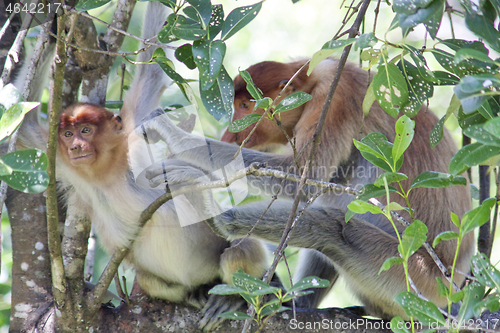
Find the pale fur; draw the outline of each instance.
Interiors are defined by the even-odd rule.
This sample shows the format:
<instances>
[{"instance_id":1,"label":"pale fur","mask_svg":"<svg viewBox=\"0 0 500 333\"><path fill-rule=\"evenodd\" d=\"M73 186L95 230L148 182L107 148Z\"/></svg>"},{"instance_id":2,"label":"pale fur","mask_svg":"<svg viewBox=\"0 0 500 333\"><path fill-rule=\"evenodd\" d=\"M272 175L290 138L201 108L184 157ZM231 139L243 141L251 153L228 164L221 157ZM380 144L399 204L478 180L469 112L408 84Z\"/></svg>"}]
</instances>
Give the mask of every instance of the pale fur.
<instances>
[{"instance_id":1,"label":"pale fur","mask_svg":"<svg viewBox=\"0 0 500 333\"><path fill-rule=\"evenodd\" d=\"M169 80L157 64L140 66L132 84L121 113L123 126L120 140L113 146L108 142L93 143L101 148L101 159L106 157L105 163L79 166L75 166L68 162L66 147L59 146L57 165L58 177L72 202L79 205L79 209L88 214L106 251L110 254L129 245L134 239L134 234L141 232L132 246L132 250L126 259L136 270L138 283L149 295L171 301L203 306L205 299L197 299L198 290L208 284L214 284L221 281L231 284L233 272L238 269L248 269L250 273L261 276L265 269L267 259L261 240L246 240L240 249L230 248L230 242L215 234L204 222L181 227L177 218L178 203L168 202L158 209L141 231L139 225L140 214L149 205L165 191L139 187L135 182L127 160L131 150L140 149L140 136L129 135L137 123L157 106L161 94ZM23 124L20 135L23 146L44 148L48 134L33 118ZM146 14L145 36L149 37L156 34L162 27L167 15L166 7L158 2L149 2ZM221 320L216 318L226 302L230 303L229 307L240 306L242 302L222 299L209 303L210 308L205 310L204 329L212 329ZM74 115L85 111L86 104L79 104L68 112ZM140 61L149 61L153 48L139 57ZM137 167L147 167L149 158L139 159ZM106 138L106 133L100 136Z\"/></svg>"}]
</instances>

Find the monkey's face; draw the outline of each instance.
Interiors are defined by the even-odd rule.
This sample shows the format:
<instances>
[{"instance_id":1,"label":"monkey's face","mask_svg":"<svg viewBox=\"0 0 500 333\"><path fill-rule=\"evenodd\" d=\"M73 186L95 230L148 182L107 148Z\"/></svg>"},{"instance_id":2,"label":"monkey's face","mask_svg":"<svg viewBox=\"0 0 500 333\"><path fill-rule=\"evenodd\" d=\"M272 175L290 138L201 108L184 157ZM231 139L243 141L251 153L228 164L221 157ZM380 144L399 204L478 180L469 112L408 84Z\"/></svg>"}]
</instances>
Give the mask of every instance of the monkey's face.
<instances>
[{"instance_id":1,"label":"monkey's face","mask_svg":"<svg viewBox=\"0 0 500 333\"><path fill-rule=\"evenodd\" d=\"M93 125L87 124L83 124L75 126L70 126L66 128L61 128L59 131L59 141L61 145L61 152L67 156L70 163L75 166L92 164L97 158L97 154L94 142L97 128Z\"/></svg>"},{"instance_id":2,"label":"monkey's face","mask_svg":"<svg viewBox=\"0 0 500 333\"><path fill-rule=\"evenodd\" d=\"M287 143L286 137L275 121L265 117L253 133L246 142L245 147L263 151L271 151L275 148L276 144L283 145ZM249 114L253 113L262 115L265 110L258 108L254 111L255 103L256 102L244 96L239 97L236 95L234 103L235 110L234 112L233 121L239 119L243 118ZM249 135L255 126L255 123L236 133L232 133L227 130L226 131L220 141L229 142L234 142L240 145ZM280 116L281 120L283 124L283 116Z\"/></svg>"}]
</instances>

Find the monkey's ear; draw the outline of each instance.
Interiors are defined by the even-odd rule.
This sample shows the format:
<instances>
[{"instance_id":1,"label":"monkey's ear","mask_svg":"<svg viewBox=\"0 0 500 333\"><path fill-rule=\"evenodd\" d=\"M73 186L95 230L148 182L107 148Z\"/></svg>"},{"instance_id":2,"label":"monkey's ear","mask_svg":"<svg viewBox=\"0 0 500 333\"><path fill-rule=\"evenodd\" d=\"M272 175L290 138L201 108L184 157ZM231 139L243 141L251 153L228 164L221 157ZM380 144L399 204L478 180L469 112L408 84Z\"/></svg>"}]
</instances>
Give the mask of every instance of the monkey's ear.
<instances>
[{"instance_id":1,"label":"monkey's ear","mask_svg":"<svg viewBox=\"0 0 500 333\"><path fill-rule=\"evenodd\" d=\"M112 124L113 122L113 127L115 131L121 131L123 127L122 124L122 120L120 116L118 115L114 115L111 120Z\"/></svg>"},{"instance_id":2,"label":"monkey's ear","mask_svg":"<svg viewBox=\"0 0 500 333\"><path fill-rule=\"evenodd\" d=\"M293 85L293 83L291 83L287 88L285 91L285 93L291 93L296 90L295 89ZM278 88L281 90L285 87L289 80L284 80L280 81Z\"/></svg>"}]
</instances>

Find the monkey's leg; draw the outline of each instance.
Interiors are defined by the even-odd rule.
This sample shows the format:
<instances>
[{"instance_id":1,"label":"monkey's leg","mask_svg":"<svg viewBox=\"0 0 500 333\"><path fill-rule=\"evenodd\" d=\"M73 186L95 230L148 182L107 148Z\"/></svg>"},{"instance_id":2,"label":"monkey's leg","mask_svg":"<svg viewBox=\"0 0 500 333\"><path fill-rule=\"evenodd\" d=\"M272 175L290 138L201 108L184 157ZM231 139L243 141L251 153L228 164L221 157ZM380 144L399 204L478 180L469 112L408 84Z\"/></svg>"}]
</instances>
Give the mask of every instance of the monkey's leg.
<instances>
[{"instance_id":1,"label":"monkey's leg","mask_svg":"<svg viewBox=\"0 0 500 333\"><path fill-rule=\"evenodd\" d=\"M396 315L406 317L401 307L392 301L395 296L406 289L406 282L402 264L380 273L380 269L385 260L398 255L398 241L395 236L359 218L353 218L346 224L344 218L345 214L342 210L313 205L306 210L292 232L289 245L319 250L334 262L340 273L345 275L347 283L365 305L370 313L386 318ZM435 277L442 275L426 251L421 249L409 259L409 273L418 289L425 296L443 307L445 299L438 298ZM214 224L222 233L231 237L240 237L248 232L254 225L267 205L252 204L230 210L214 219ZM256 224L252 236L276 243L280 241L292 204L291 202L276 202L263 218Z\"/></svg>"},{"instance_id":2,"label":"monkey's leg","mask_svg":"<svg viewBox=\"0 0 500 333\"><path fill-rule=\"evenodd\" d=\"M183 285L178 283L170 283L150 273L140 270L142 271L137 271L136 276L139 286L150 296L176 303L185 303L199 309L203 308L207 300L203 293L193 292L192 294L190 289Z\"/></svg>"},{"instance_id":3,"label":"monkey's leg","mask_svg":"<svg viewBox=\"0 0 500 333\"><path fill-rule=\"evenodd\" d=\"M326 295L328 294L339 277L339 273L335 268L332 261L327 256L316 250L304 249L300 249L298 266L293 277L294 283L298 282L303 278L310 276L316 276L322 279L330 280L330 286L326 288L313 289L313 293L297 298L296 303L297 307L306 308L317 308Z\"/></svg>"}]
</instances>

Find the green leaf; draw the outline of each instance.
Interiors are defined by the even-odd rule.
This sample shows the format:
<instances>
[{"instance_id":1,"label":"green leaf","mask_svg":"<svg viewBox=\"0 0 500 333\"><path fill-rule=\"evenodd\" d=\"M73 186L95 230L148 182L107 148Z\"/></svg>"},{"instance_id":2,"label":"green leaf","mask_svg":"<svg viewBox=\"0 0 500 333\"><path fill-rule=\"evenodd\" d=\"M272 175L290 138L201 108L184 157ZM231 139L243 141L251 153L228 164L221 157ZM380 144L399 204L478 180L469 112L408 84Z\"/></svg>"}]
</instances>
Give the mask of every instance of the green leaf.
<instances>
[{"instance_id":1,"label":"green leaf","mask_svg":"<svg viewBox=\"0 0 500 333\"><path fill-rule=\"evenodd\" d=\"M387 212L392 211L396 211L405 210L405 208L398 203L394 202L390 202L385 206L384 210Z\"/></svg>"},{"instance_id":2,"label":"green leaf","mask_svg":"<svg viewBox=\"0 0 500 333\"><path fill-rule=\"evenodd\" d=\"M346 223L350 221L349 220L356 214L350 210L347 210L345 214L345 221Z\"/></svg>"},{"instance_id":3,"label":"green leaf","mask_svg":"<svg viewBox=\"0 0 500 333\"><path fill-rule=\"evenodd\" d=\"M441 233L437 235L432 244L433 247L435 247L442 241L457 239L458 239L459 236L458 233L451 231L444 231L446 232L441 232Z\"/></svg>"},{"instance_id":4,"label":"green leaf","mask_svg":"<svg viewBox=\"0 0 500 333\"><path fill-rule=\"evenodd\" d=\"M208 293L210 294L221 295L231 295L243 293L246 293L246 290L242 288L236 286L225 284L218 284L220 285L216 285L211 289L210 289Z\"/></svg>"},{"instance_id":5,"label":"green leaf","mask_svg":"<svg viewBox=\"0 0 500 333\"><path fill-rule=\"evenodd\" d=\"M418 71L418 76L430 82L434 83L438 83L438 78L435 77L435 73L431 71L428 67L426 60L422 53L422 51L408 44L402 44L403 49L409 53L413 61L416 66L411 66ZM406 60L405 63L409 63Z\"/></svg>"},{"instance_id":6,"label":"green leaf","mask_svg":"<svg viewBox=\"0 0 500 333\"><path fill-rule=\"evenodd\" d=\"M165 73L177 84L183 83L187 83L187 81L183 78L174 70L174 66L173 62L169 59L165 57L164 57L156 56L158 57L154 57L155 62L157 62Z\"/></svg>"},{"instance_id":7,"label":"green leaf","mask_svg":"<svg viewBox=\"0 0 500 333\"><path fill-rule=\"evenodd\" d=\"M419 8L424 8L428 7L432 0L395 0L393 3L393 8L394 12L398 13L411 14L415 13Z\"/></svg>"},{"instance_id":8,"label":"green leaf","mask_svg":"<svg viewBox=\"0 0 500 333\"><path fill-rule=\"evenodd\" d=\"M439 326L444 326L445 322L444 318L437 307L433 303L421 299L417 296L411 293L407 292L402 292L396 296L395 300L405 311L408 316L412 316L417 319L425 325L436 325L437 322Z\"/></svg>"},{"instance_id":9,"label":"green leaf","mask_svg":"<svg viewBox=\"0 0 500 333\"><path fill-rule=\"evenodd\" d=\"M388 64L378 66L378 73L373 78L373 89L377 100L380 106L390 115L395 118L399 111L400 107L407 103L408 99L408 90L406 81L398 67L391 63L386 63Z\"/></svg>"},{"instance_id":10,"label":"green leaf","mask_svg":"<svg viewBox=\"0 0 500 333\"><path fill-rule=\"evenodd\" d=\"M381 272L389 270L392 267L396 265L403 264L404 261L403 258L399 257L392 257L387 259L386 259L383 264L378 273L380 275Z\"/></svg>"},{"instance_id":11,"label":"green leaf","mask_svg":"<svg viewBox=\"0 0 500 333\"><path fill-rule=\"evenodd\" d=\"M459 81L460 79L456 76L450 73L442 71L434 71L433 73L436 81L432 83L434 83L434 85L442 86L449 85L456 85Z\"/></svg>"},{"instance_id":12,"label":"green leaf","mask_svg":"<svg viewBox=\"0 0 500 333\"><path fill-rule=\"evenodd\" d=\"M80 0L76 2L75 8L76 10L81 12L82 11L86 11L100 7L110 2L112 0Z\"/></svg>"},{"instance_id":13,"label":"green leaf","mask_svg":"<svg viewBox=\"0 0 500 333\"><path fill-rule=\"evenodd\" d=\"M375 94L373 90L373 81L372 81L369 86L367 90L366 94L364 98L362 106L363 112L364 117L368 116L370 110L372 106L376 99Z\"/></svg>"},{"instance_id":14,"label":"green leaf","mask_svg":"<svg viewBox=\"0 0 500 333\"><path fill-rule=\"evenodd\" d=\"M431 132L429 140L432 148L434 148L441 140L443 136L443 132L444 124L449 117L453 114L459 109L461 105L460 101L456 95L453 95L448 108L446 112L446 115L442 117L439 121L434 127Z\"/></svg>"},{"instance_id":15,"label":"green leaf","mask_svg":"<svg viewBox=\"0 0 500 333\"><path fill-rule=\"evenodd\" d=\"M481 226L489 220L491 208L495 205L497 199L493 198L485 199L480 206L473 209L467 212L462 218L461 229L461 233L464 235L469 232L476 228Z\"/></svg>"},{"instance_id":16,"label":"green leaf","mask_svg":"<svg viewBox=\"0 0 500 333\"><path fill-rule=\"evenodd\" d=\"M392 150L392 156L394 161L398 161L403 154L409 146L413 139L414 133L414 129L415 125L413 121L405 115L402 115L397 121L395 126L396 134Z\"/></svg>"},{"instance_id":17,"label":"green leaf","mask_svg":"<svg viewBox=\"0 0 500 333\"><path fill-rule=\"evenodd\" d=\"M470 167L474 165L479 164L492 157L500 154L500 148L497 147L484 145L480 143L476 142L465 146L458 151L454 156L450 162L449 167L449 171L454 175L460 174L466 171Z\"/></svg>"},{"instance_id":18,"label":"green leaf","mask_svg":"<svg viewBox=\"0 0 500 333\"><path fill-rule=\"evenodd\" d=\"M190 44L184 44L176 49L175 54L176 59L183 63L190 69L195 69L197 66L194 60L192 49L192 45Z\"/></svg>"},{"instance_id":19,"label":"green leaf","mask_svg":"<svg viewBox=\"0 0 500 333\"><path fill-rule=\"evenodd\" d=\"M482 124L478 125L473 125L465 129L463 132L465 135L476 140L476 141L485 145L500 147L500 139L489 132L485 130L484 126L485 125Z\"/></svg>"},{"instance_id":20,"label":"green leaf","mask_svg":"<svg viewBox=\"0 0 500 333\"><path fill-rule=\"evenodd\" d=\"M3 160L0 159L0 176L4 176L11 175L13 171L13 170L9 165L5 164Z\"/></svg>"},{"instance_id":21,"label":"green leaf","mask_svg":"<svg viewBox=\"0 0 500 333\"><path fill-rule=\"evenodd\" d=\"M425 224L419 220L415 220L411 225L407 227L403 233L402 238L402 242L398 248L401 249L401 244L403 247L403 253L400 252L404 258L408 259L412 255L424 244L427 239L427 232L428 230Z\"/></svg>"},{"instance_id":22,"label":"green leaf","mask_svg":"<svg viewBox=\"0 0 500 333\"><path fill-rule=\"evenodd\" d=\"M202 27L204 30L209 23L211 19L212 13L212 8L211 1L209 0L186 0L186 2L190 4L193 7L188 7L184 9L185 12L187 8L193 8L197 15L199 19L199 22L202 23Z\"/></svg>"},{"instance_id":23,"label":"green leaf","mask_svg":"<svg viewBox=\"0 0 500 333\"><path fill-rule=\"evenodd\" d=\"M170 32L176 37L180 39L191 40L197 40L201 39L206 35L207 31L202 28L199 23L188 19L182 15L178 15L174 25L172 25Z\"/></svg>"},{"instance_id":24,"label":"green leaf","mask_svg":"<svg viewBox=\"0 0 500 333\"><path fill-rule=\"evenodd\" d=\"M451 212L450 215L450 219L452 220L453 224L459 228L460 228L460 220L459 218L455 213Z\"/></svg>"},{"instance_id":25,"label":"green leaf","mask_svg":"<svg viewBox=\"0 0 500 333\"><path fill-rule=\"evenodd\" d=\"M455 176L451 174L444 173L432 171L425 171L420 174L414 179L410 188L412 189L421 187L428 188L438 188L447 187L453 185L460 185L467 186L467 181L464 177L460 176Z\"/></svg>"},{"instance_id":26,"label":"green leaf","mask_svg":"<svg viewBox=\"0 0 500 333\"><path fill-rule=\"evenodd\" d=\"M478 253L472 257L472 272L474 276L478 279L479 283L489 288L496 288L497 291L500 290L500 273L489 261L483 253Z\"/></svg>"},{"instance_id":27,"label":"green leaf","mask_svg":"<svg viewBox=\"0 0 500 333\"><path fill-rule=\"evenodd\" d=\"M487 309L488 310L492 313L495 313L500 310L500 295L498 294L491 294L493 295L488 295L488 297L477 304L476 305L473 310L474 311L474 315L475 317L479 317L482 312Z\"/></svg>"},{"instance_id":28,"label":"green leaf","mask_svg":"<svg viewBox=\"0 0 500 333\"><path fill-rule=\"evenodd\" d=\"M354 38L343 40L335 40L327 42L322 48L322 49L314 53L311 59L307 73L307 75L310 75L314 69L320 62L329 57L336 52L336 51L354 43L357 40Z\"/></svg>"},{"instance_id":29,"label":"green leaf","mask_svg":"<svg viewBox=\"0 0 500 333\"><path fill-rule=\"evenodd\" d=\"M47 173L48 159L43 151L36 149L28 149L26 150L20 150L2 156L1 159L5 165L4 172L7 167L11 169L11 173L0 177L0 179L6 182L11 187L17 190L27 193L39 193L44 191L48 184L48 177Z\"/></svg>"},{"instance_id":30,"label":"green leaf","mask_svg":"<svg viewBox=\"0 0 500 333\"><path fill-rule=\"evenodd\" d=\"M229 14L224 23L222 30L222 35L221 39L226 40L232 36L241 29L253 20L260 10L262 6L262 1L253 5L241 7L235 9Z\"/></svg>"},{"instance_id":31,"label":"green leaf","mask_svg":"<svg viewBox=\"0 0 500 333\"><path fill-rule=\"evenodd\" d=\"M261 114L253 113L251 113L240 119L238 119L229 124L228 130L229 132L234 133L240 132L249 126L257 122L262 116Z\"/></svg>"},{"instance_id":32,"label":"green leaf","mask_svg":"<svg viewBox=\"0 0 500 333\"><path fill-rule=\"evenodd\" d=\"M385 187L380 187L376 186L373 184L367 184L363 186L363 187L358 193L355 198L358 200L366 201L373 197L374 198L380 197L386 195L386 192ZM389 185L388 188L390 193L397 192L397 191L393 186ZM382 183L383 185L383 181L382 179Z\"/></svg>"},{"instance_id":33,"label":"green leaf","mask_svg":"<svg viewBox=\"0 0 500 333\"><path fill-rule=\"evenodd\" d=\"M292 94L283 99L277 106L275 110L274 114L276 114L294 109L311 100L312 98L313 97L309 94L304 92L299 91Z\"/></svg>"},{"instance_id":34,"label":"green leaf","mask_svg":"<svg viewBox=\"0 0 500 333\"><path fill-rule=\"evenodd\" d=\"M457 322L462 323L467 321L474 316L474 308L480 303L484 296L485 291L483 286L476 282L472 282L472 283L468 285L463 288L464 296L459 312L457 319Z\"/></svg>"},{"instance_id":35,"label":"green leaf","mask_svg":"<svg viewBox=\"0 0 500 333\"><path fill-rule=\"evenodd\" d=\"M36 102L21 102L11 106L8 110L4 112L0 120L0 140L2 140L6 137L11 135L17 128L21 123L26 113L36 108L40 103Z\"/></svg>"},{"instance_id":36,"label":"green leaf","mask_svg":"<svg viewBox=\"0 0 500 333\"><path fill-rule=\"evenodd\" d=\"M382 134L377 132L372 132L362 139L361 141L353 140L356 147L361 153L363 157L376 166L377 166L386 171L393 172L394 162L392 156L392 152L393 144L388 141L386 137ZM403 161L402 157L396 164L396 170L398 170L401 165Z\"/></svg>"},{"instance_id":37,"label":"green leaf","mask_svg":"<svg viewBox=\"0 0 500 333\"><path fill-rule=\"evenodd\" d=\"M377 43L377 39L374 34L373 32L371 32L363 34L356 39L356 46L361 49L372 47Z\"/></svg>"},{"instance_id":38,"label":"green leaf","mask_svg":"<svg viewBox=\"0 0 500 333\"><path fill-rule=\"evenodd\" d=\"M238 311L227 311L229 312L225 312L219 315L220 318L224 318L234 320L256 320L252 317L250 316L245 313Z\"/></svg>"},{"instance_id":39,"label":"green leaf","mask_svg":"<svg viewBox=\"0 0 500 333\"><path fill-rule=\"evenodd\" d=\"M353 212L359 214L364 214L368 212L372 213L373 214L379 214L383 213L382 209L370 203L358 200L355 200L348 204L347 208Z\"/></svg>"},{"instance_id":40,"label":"green leaf","mask_svg":"<svg viewBox=\"0 0 500 333\"><path fill-rule=\"evenodd\" d=\"M223 6L219 4L212 6L212 15L211 19L209 23L209 36L212 41L216 36L222 29L224 22L224 15Z\"/></svg>"},{"instance_id":41,"label":"green leaf","mask_svg":"<svg viewBox=\"0 0 500 333\"><path fill-rule=\"evenodd\" d=\"M301 291L311 288L325 288L330 286L330 284L329 280L323 279L314 276L311 276L303 278L301 280L296 283L289 289L288 288L288 293L294 292Z\"/></svg>"},{"instance_id":42,"label":"green leaf","mask_svg":"<svg viewBox=\"0 0 500 333\"><path fill-rule=\"evenodd\" d=\"M406 324L404 320L401 317L397 316L393 318L392 319L390 323L391 323L391 330L395 333L410 333L410 332L409 328L406 328Z\"/></svg>"},{"instance_id":43,"label":"green leaf","mask_svg":"<svg viewBox=\"0 0 500 333\"><path fill-rule=\"evenodd\" d=\"M497 117L497 118L489 120L483 125L483 128L487 131L493 135L498 138L500 138L500 117Z\"/></svg>"},{"instance_id":44,"label":"green leaf","mask_svg":"<svg viewBox=\"0 0 500 333\"><path fill-rule=\"evenodd\" d=\"M209 89L205 90L201 89L200 91L202 102L209 113L217 120L219 120L223 117L229 117L232 111L234 98L234 85L232 80L223 66L222 67L216 81Z\"/></svg>"},{"instance_id":45,"label":"green leaf","mask_svg":"<svg viewBox=\"0 0 500 333\"><path fill-rule=\"evenodd\" d=\"M172 30L175 26L176 25L179 18L179 15L175 14L170 14L167 18L166 22L168 23L158 32L158 41L162 43L169 43L178 39L174 36Z\"/></svg>"},{"instance_id":46,"label":"green leaf","mask_svg":"<svg viewBox=\"0 0 500 333\"><path fill-rule=\"evenodd\" d=\"M450 298L450 299L452 302L453 303L457 303L461 301L464 298L464 294L463 290L461 290L457 292L452 294Z\"/></svg>"},{"instance_id":47,"label":"green leaf","mask_svg":"<svg viewBox=\"0 0 500 333\"><path fill-rule=\"evenodd\" d=\"M453 74L459 77L462 77L466 75L473 75L481 73L491 73L496 70L496 66L491 66L490 64L475 60L471 59L464 60L458 63L455 62L455 56L451 54L440 49L435 48L430 51L442 67ZM471 47L472 44L468 44L464 47ZM448 42L446 45L451 47Z\"/></svg>"},{"instance_id":48,"label":"green leaf","mask_svg":"<svg viewBox=\"0 0 500 333\"><path fill-rule=\"evenodd\" d=\"M435 277L437 283L438 291L438 295L441 297L448 297L449 291L448 287L444 284L440 277Z\"/></svg>"},{"instance_id":49,"label":"green leaf","mask_svg":"<svg viewBox=\"0 0 500 333\"><path fill-rule=\"evenodd\" d=\"M405 14L407 13L398 13L397 17L399 20L399 25L403 31L403 36L407 35L410 30L418 24L423 23L429 33L433 39L435 39L440 25L444 9L444 1L440 0L434 0L431 4L424 8L419 8L413 13ZM413 6L409 6L409 9L416 8Z\"/></svg>"},{"instance_id":50,"label":"green leaf","mask_svg":"<svg viewBox=\"0 0 500 333\"><path fill-rule=\"evenodd\" d=\"M289 308L283 307L282 307L279 300L278 299L274 299L269 302L263 305L261 309L260 314L261 317L265 317L273 314L274 313L285 311L285 310Z\"/></svg>"},{"instance_id":51,"label":"green leaf","mask_svg":"<svg viewBox=\"0 0 500 333\"><path fill-rule=\"evenodd\" d=\"M475 49L469 48L460 48L455 54L455 62L458 63L464 60L473 59L474 59L487 63L494 64L494 61L488 57L488 55L482 52Z\"/></svg>"},{"instance_id":52,"label":"green leaf","mask_svg":"<svg viewBox=\"0 0 500 333\"><path fill-rule=\"evenodd\" d=\"M226 45L221 41L214 41L200 40L194 42L193 45L192 50L194 61L199 69L200 76L200 86L201 90L207 90L215 84L220 73L221 72L223 59L226 51Z\"/></svg>"},{"instance_id":53,"label":"green leaf","mask_svg":"<svg viewBox=\"0 0 500 333\"><path fill-rule=\"evenodd\" d=\"M256 87L252 79L250 74L246 71L239 71L240 76L241 76L246 83L246 89L255 100L259 100L263 99L263 97L262 93L259 88Z\"/></svg>"},{"instance_id":54,"label":"green leaf","mask_svg":"<svg viewBox=\"0 0 500 333\"><path fill-rule=\"evenodd\" d=\"M245 273L241 270L239 270L235 273L233 273L233 285L244 289L251 296L257 296L269 294L273 294L279 291L280 289L276 287L272 287L265 283L261 280L257 278Z\"/></svg>"},{"instance_id":55,"label":"green leaf","mask_svg":"<svg viewBox=\"0 0 500 333\"><path fill-rule=\"evenodd\" d=\"M397 65L403 74L407 85L409 95L408 96L408 101L399 109L410 118L415 116L420 110L423 103L433 96L433 83L421 76L420 72L417 68L407 61L401 60ZM434 78L432 79L436 80L438 79Z\"/></svg>"},{"instance_id":56,"label":"green leaf","mask_svg":"<svg viewBox=\"0 0 500 333\"><path fill-rule=\"evenodd\" d=\"M375 186L379 187L383 187L384 183L383 179L386 178L388 184L395 182L400 182L400 181L408 179L408 178L405 174L392 172L386 172L382 174L381 174L374 183ZM384 192L385 194L385 190L384 188Z\"/></svg>"},{"instance_id":57,"label":"green leaf","mask_svg":"<svg viewBox=\"0 0 500 333\"><path fill-rule=\"evenodd\" d=\"M264 98L256 100L255 104L254 109L255 110L259 108L266 110L272 105L273 101L270 97L264 97Z\"/></svg>"},{"instance_id":58,"label":"green leaf","mask_svg":"<svg viewBox=\"0 0 500 333\"><path fill-rule=\"evenodd\" d=\"M465 9L465 22L468 28L475 34L483 38L492 48L498 52L500 51L500 35L499 31L495 29L494 20L492 20L485 14L490 11L485 8L480 8L476 5L471 2L463 2Z\"/></svg>"}]
</instances>

